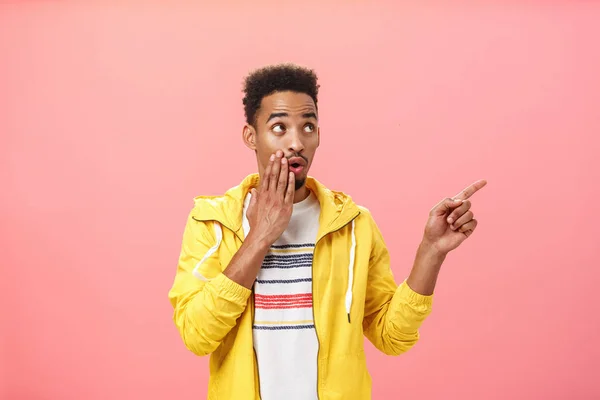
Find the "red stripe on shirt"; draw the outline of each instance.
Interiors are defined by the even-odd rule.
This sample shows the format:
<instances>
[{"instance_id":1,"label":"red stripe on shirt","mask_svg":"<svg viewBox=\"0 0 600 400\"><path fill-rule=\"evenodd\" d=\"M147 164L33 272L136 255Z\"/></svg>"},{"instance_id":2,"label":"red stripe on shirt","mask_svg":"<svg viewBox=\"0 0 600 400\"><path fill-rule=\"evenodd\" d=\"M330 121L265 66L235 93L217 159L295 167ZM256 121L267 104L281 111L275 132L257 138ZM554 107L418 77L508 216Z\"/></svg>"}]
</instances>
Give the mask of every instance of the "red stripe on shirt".
<instances>
[{"instance_id":1,"label":"red stripe on shirt","mask_svg":"<svg viewBox=\"0 0 600 400\"><path fill-rule=\"evenodd\" d=\"M286 305L268 304L255 304L255 308L262 309L282 309L303 308L311 308L312 306L312 302L310 303L306 303L290 304Z\"/></svg>"},{"instance_id":2,"label":"red stripe on shirt","mask_svg":"<svg viewBox=\"0 0 600 400\"><path fill-rule=\"evenodd\" d=\"M263 295L256 293L255 296L256 301L280 301L297 300L308 299L312 300L312 293L306 293L286 295Z\"/></svg>"}]
</instances>

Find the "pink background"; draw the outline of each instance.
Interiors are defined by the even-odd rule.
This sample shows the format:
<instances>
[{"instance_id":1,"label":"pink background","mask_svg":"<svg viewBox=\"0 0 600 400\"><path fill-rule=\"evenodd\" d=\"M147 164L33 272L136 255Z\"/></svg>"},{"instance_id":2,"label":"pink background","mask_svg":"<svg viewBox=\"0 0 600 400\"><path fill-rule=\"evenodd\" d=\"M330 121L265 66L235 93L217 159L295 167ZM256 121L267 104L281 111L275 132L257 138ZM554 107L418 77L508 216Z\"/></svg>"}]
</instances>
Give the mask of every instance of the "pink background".
<instances>
[{"instance_id":1,"label":"pink background","mask_svg":"<svg viewBox=\"0 0 600 400\"><path fill-rule=\"evenodd\" d=\"M256 169L254 155L242 145L241 80L249 69L271 62L293 61L314 67L320 75L322 144L311 173L333 189L343 190L371 209L389 244L397 280L407 276L430 206L482 177L490 184L473 198L475 215L481 221L477 233L446 260L439 282L434 312L422 329L422 340L412 351L398 358L386 357L366 344L376 399L599 399L600 313L598 291L600 95L600 2L510 2L478 4L312 1L215 3L211 5L189 2L113 2L16 2L0 5L0 201L2 338L1 399L200 399L206 396L208 358L198 358L184 348L173 324L167 294L173 279L186 216L196 194L219 194Z\"/></svg>"}]
</instances>

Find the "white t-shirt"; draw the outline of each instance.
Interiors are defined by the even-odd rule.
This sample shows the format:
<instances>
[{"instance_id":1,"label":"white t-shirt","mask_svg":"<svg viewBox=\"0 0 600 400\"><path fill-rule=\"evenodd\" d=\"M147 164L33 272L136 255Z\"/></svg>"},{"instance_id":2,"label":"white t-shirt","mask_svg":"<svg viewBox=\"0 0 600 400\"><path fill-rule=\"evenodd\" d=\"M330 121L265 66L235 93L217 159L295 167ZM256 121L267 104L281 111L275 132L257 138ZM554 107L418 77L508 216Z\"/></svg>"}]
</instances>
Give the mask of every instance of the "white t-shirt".
<instances>
[{"instance_id":1,"label":"white t-shirt","mask_svg":"<svg viewBox=\"0 0 600 400\"><path fill-rule=\"evenodd\" d=\"M320 205L315 195L311 192L307 199L293 205L293 212L288 227L278 240L272 245L264 260L254 286L255 314L253 329L254 348L257 354L261 399L266 400L298 400L317 399L317 365L318 341L314 325L312 303L312 264L314 248L319 226ZM250 229L246 215L246 211L251 197L250 192L245 199L243 214L243 227L246 237Z\"/></svg>"}]
</instances>

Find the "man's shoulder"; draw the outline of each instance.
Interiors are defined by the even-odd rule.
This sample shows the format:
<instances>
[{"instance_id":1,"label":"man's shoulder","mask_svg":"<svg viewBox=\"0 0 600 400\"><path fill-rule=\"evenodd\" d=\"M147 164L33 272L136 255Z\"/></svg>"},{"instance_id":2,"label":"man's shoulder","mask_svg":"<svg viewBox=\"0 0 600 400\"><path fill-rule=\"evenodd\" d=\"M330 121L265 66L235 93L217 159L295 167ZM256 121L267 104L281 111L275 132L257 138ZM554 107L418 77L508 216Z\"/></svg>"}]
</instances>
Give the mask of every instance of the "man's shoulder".
<instances>
[{"instance_id":1,"label":"man's shoulder","mask_svg":"<svg viewBox=\"0 0 600 400\"><path fill-rule=\"evenodd\" d=\"M356 204L361 213L362 215L362 213L366 214L370 216L372 215L371 211L365 206L358 204Z\"/></svg>"},{"instance_id":2,"label":"man's shoulder","mask_svg":"<svg viewBox=\"0 0 600 400\"><path fill-rule=\"evenodd\" d=\"M216 194L196 195L193 199L195 207L203 207L208 206L208 207L232 205L242 203L248 188L252 186L254 175L248 175L242 182L230 187L224 192Z\"/></svg>"},{"instance_id":3,"label":"man's shoulder","mask_svg":"<svg viewBox=\"0 0 600 400\"><path fill-rule=\"evenodd\" d=\"M360 214L358 218L366 222L366 226L370 227L371 230L375 224L375 220L371 211L367 207L360 205L356 204L360 212Z\"/></svg>"},{"instance_id":4,"label":"man's shoulder","mask_svg":"<svg viewBox=\"0 0 600 400\"><path fill-rule=\"evenodd\" d=\"M193 199L193 203L195 207L199 206L208 205L213 205L227 202L229 197L225 194L220 194L218 195L196 195Z\"/></svg>"},{"instance_id":5,"label":"man's shoulder","mask_svg":"<svg viewBox=\"0 0 600 400\"><path fill-rule=\"evenodd\" d=\"M311 189L315 189L321 192L321 197L330 201L338 207L340 207L351 213L357 210L360 212L357 218L361 219L374 219L369 208L356 202L351 194L345 191L329 187L311 177L312 179Z\"/></svg>"},{"instance_id":6,"label":"man's shoulder","mask_svg":"<svg viewBox=\"0 0 600 400\"><path fill-rule=\"evenodd\" d=\"M244 197L243 188L239 185L228 190L222 194L218 194L198 195L193 198L193 207L191 211L192 216L197 220L216 220L222 223L227 223L231 224L236 220L236 216L241 215L241 211L243 207Z\"/></svg>"}]
</instances>

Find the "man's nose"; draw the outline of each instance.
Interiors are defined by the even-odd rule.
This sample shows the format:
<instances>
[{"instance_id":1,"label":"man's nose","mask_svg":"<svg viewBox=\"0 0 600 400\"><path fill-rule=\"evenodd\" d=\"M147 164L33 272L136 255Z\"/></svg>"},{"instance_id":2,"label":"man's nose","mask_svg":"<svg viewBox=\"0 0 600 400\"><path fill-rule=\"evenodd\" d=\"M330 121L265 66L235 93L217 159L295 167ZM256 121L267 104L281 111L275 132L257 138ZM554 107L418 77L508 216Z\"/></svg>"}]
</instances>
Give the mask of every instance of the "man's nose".
<instances>
[{"instance_id":1,"label":"man's nose","mask_svg":"<svg viewBox=\"0 0 600 400\"><path fill-rule=\"evenodd\" d=\"M295 129L288 132L289 134L288 136L289 140L288 147L289 151L296 153L299 153L304 150L304 147L300 133L296 130Z\"/></svg>"}]
</instances>

